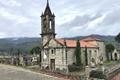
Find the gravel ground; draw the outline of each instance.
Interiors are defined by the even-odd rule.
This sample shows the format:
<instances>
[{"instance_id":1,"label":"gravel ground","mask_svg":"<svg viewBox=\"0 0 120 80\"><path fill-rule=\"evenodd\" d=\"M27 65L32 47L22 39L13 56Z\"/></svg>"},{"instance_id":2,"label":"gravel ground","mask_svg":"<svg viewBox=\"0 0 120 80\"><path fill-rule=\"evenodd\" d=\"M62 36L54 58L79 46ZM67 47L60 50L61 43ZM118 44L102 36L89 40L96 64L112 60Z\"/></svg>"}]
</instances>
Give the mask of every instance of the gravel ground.
<instances>
[{"instance_id":1,"label":"gravel ground","mask_svg":"<svg viewBox=\"0 0 120 80\"><path fill-rule=\"evenodd\" d=\"M44 74L33 72L32 71L17 67L13 66L6 65L0 64L0 80L64 80L62 79L61 79L49 76Z\"/></svg>"}]
</instances>

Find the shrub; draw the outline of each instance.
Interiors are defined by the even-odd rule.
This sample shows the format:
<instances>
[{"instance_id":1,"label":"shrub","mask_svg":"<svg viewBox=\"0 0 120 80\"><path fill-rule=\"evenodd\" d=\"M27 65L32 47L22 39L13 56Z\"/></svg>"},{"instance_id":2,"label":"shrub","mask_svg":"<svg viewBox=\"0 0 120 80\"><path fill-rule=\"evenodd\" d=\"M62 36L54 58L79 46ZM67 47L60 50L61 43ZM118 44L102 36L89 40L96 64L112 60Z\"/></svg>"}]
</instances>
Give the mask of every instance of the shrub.
<instances>
[{"instance_id":1,"label":"shrub","mask_svg":"<svg viewBox=\"0 0 120 80\"><path fill-rule=\"evenodd\" d=\"M64 73L68 70L64 68L61 70L60 68L56 68L56 72L60 73Z\"/></svg>"},{"instance_id":2,"label":"shrub","mask_svg":"<svg viewBox=\"0 0 120 80\"><path fill-rule=\"evenodd\" d=\"M102 71L96 71L94 70L90 72L90 77L102 79L105 79L106 78L106 74L105 76Z\"/></svg>"},{"instance_id":3,"label":"shrub","mask_svg":"<svg viewBox=\"0 0 120 80\"><path fill-rule=\"evenodd\" d=\"M60 68L56 68L56 72L60 72Z\"/></svg>"},{"instance_id":4,"label":"shrub","mask_svg":"<svg viewBox=\"0 0 120 80\"><path fill-rule=\"evenodd\" d=\"M68 65L69 72L79 71L83 69L83 66L81 65L79 66L75 64L71 65Z\"/></svg>"}]
</instances>

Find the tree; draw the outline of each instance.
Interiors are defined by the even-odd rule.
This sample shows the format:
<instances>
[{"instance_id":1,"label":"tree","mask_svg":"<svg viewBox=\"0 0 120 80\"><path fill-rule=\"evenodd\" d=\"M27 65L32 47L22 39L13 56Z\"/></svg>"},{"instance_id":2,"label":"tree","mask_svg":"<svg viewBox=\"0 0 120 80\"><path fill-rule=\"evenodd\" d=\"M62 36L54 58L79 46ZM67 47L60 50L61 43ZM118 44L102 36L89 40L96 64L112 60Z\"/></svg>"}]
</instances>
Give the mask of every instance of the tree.
<instances>
[{"instance_id":1,"label":"tree","mask_svg":"<svg viewBox=\"0 0 120 80\"><path fill-rule=\"evenodd\" d=\"M75 56L76 54L76 65L79 66L82 64L81 61L81 51L79 39L76 43Z\"/></svg>"},{"instance_id":2,"label":"tree","mask_svg":"<svg viewBox=\"0 0 120 80\"><path fill-rule=\"evenodd\" d=\"M85 59L86 67L88 64L88 58L87 47L85 47Z\"/></svg>"},{"instance_id":3,"label":"tree","mask_svg":"<svg viewBox=\"0 0 120 80\"><path fill-rule=\"evenodd\" d=\"M120 42L120 32L115 38L115 39L119 44Z\"/></svg>"},{"instance_id":4,"label":"tree","mask_svg":"<svg viewBox=\"0 0 120 80\"><path fill-rule=\"evenodd\" d=\"M20 63L20 54L22 54L21 50L19 48L17 51L17 64L19 67Z\"/></svg>"},{"instance_id":5,"label":"tree","mask_svg":"<svg viewBox=\"0 0 120 80\"><path fill-rule=\"evenodd\" d=\"M41 66L41 48L38 46L33 48L30 50L31 55L32 54L39 54L39 66Z\"/></svg>"},{"instance_id":6,"label":"tree","mask_svg":"<svg viewBox=\"0 0 120 80\"><path fill-rule=\"evenodd\" d=\"M31 54L39 54L40 52L40 47L37 46L37 47L32 48L30 51Z\"/></svg>"},{"instance_id":7,"label":"tree","mask_svg":"<svg viewBox=\"0 0 120 80\"><path fill-rule=\"evenodd\" d=\"M9 54L13 56L13 48L11 48L10 47Z\"/></svg>"},{"instance_id":8,"label":"tree","mask_svg":"<svg viewBox=\"0 0 120 80\"><path fill-rule=\"evenodd\" d=\"M21 50L19 48L17 51L17 56L21 56L19 55L22 54Z\"/></svg>"},{"instance_id":9,"label":"tree","mask_svg":"<svg viewBox=\"0 0 120 80\"><path fill-rule=\"evenodd\" d=\"M109 55L111 56L111 61L112 59L112 52L114 51L115 47L111 44L107 44L106 47L106 55L108 60L110 60Z\"/></svg>"}]
</instances>

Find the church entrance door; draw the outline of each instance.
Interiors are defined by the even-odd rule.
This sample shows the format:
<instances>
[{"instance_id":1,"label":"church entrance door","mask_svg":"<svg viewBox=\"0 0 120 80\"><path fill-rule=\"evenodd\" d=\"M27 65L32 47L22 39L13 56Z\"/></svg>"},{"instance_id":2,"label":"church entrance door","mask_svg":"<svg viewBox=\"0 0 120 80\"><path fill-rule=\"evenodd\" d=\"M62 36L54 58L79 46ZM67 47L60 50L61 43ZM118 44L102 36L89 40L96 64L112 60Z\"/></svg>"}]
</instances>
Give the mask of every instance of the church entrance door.
<instances>
[{"instance_id":1,"label":"church entrance door","mask_svg":"<svg viewBox=\"0 0 120 80\"><path fill-rule=\"evenodd\" d=\"M52 71L55 70L55 59L51 59L50 62L50 68Z\"/></svg>"}]
</instances>

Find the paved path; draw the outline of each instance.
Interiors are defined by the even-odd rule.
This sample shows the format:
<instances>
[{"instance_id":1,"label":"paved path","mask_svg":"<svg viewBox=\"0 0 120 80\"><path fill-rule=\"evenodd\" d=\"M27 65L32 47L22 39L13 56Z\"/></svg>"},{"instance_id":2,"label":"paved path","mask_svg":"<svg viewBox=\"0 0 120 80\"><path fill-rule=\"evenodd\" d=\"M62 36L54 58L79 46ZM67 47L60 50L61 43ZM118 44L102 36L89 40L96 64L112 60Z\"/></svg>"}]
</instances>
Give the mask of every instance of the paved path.
<instances>
[{"instance_id":1,"label":"paved path","mask_svg":"<svg viewBox=\"0 0 120 80\"><path fill-rule=\"evenodd\" d=\"M44 74L33 72L32 71L17 67L13 66L5 65L0 64L0 80L62 80L64 79L60 79L49 76Z\"/></svg>"}]
</instances>

